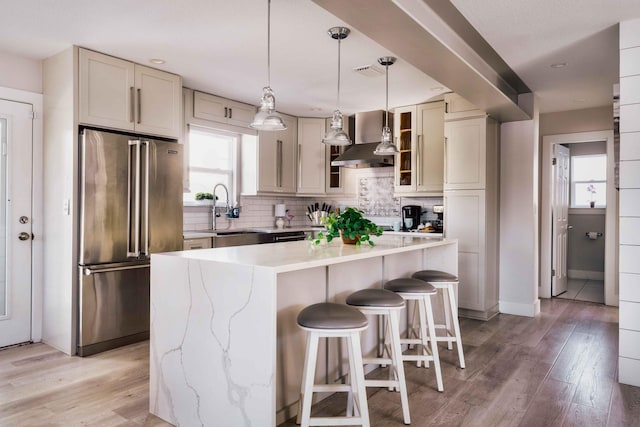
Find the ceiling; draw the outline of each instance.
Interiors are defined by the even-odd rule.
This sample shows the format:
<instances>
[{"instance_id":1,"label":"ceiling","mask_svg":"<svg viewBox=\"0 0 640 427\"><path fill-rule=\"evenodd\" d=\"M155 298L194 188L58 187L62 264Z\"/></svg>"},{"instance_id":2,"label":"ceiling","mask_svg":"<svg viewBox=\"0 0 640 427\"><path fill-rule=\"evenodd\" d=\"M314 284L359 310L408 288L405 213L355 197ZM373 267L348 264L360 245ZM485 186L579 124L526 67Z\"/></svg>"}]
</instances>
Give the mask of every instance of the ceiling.
<instances>
[{"instance_id":1,"label":"ceiling","mask_svg":"<svg viewBox=\"0 0 640 427\"><path fill-rule=\"evenodd\" d=\"M267 79L266 0L136 0L51 1L33 0L0 0L0 52L36 59L44 59L75 44L182 75L185 86L256 105ZM539 98L541 113L611 105L611 87L618 79L617 21L640 17L640 0L490 0L451 0L451 2ZM271 81L280 111L300 116L329 116L336 105L337 45L326 33L329 27L346 24L310 0L272 0ZM384 73L371 78L351 70L356 67L375 64L378 57L396 54L354 28L342 45L341 108L345 114L385 108ZM389 72L389 107L422 103L449 90L401 57ZM162 66L149 63L152 57L166 60ZM567 63L564 68L550 68L551 63Z\"/></svg>"}]
</instances>

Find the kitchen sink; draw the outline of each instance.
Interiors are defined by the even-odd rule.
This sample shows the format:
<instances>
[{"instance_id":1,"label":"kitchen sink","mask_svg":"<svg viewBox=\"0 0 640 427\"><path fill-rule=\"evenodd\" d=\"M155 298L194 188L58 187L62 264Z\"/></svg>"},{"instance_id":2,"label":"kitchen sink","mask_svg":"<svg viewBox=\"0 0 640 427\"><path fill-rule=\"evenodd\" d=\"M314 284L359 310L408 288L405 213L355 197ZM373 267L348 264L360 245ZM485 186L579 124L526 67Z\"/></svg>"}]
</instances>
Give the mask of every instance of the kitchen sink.
<instances>
[{"instance_id":1,"label":"kitchen sink","mask_svg":"<svg viewBox=\"0 0 640 427\"><path fill-rule=\"evenodd\" d=\"M213 239L213 247L223 247L247 245L259 244L272 242L272 236L267 233L263 233L255 231L230 231L226 232L216 232L217 234Z\"/></svg>"}]
</instances>

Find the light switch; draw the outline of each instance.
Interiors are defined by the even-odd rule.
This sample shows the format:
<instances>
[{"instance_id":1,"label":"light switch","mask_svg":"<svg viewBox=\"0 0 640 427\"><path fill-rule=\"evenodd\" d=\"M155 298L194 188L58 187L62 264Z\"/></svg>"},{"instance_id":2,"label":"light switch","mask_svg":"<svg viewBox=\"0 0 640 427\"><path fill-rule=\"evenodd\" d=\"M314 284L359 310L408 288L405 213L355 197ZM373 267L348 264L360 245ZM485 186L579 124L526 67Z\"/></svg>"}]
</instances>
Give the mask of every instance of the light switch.
<instances>
[{"instance_id":1,"label":"light switch","mask_svg":"<svg viewBox=\"0 0 640 427\"><path fill-rule=\"evenodd\" d=\"M70 214L70 199L65 198L63 201L63 214L67 216L71 215Z\"/></svg>"}]
</instances>

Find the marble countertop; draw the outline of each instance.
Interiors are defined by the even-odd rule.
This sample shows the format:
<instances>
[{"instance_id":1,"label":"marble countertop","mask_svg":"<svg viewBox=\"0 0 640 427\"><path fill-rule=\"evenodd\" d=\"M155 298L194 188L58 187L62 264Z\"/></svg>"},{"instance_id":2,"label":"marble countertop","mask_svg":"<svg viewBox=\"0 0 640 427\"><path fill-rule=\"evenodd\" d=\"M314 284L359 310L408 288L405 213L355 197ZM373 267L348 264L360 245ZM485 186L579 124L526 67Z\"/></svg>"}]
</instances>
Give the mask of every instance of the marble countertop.
<instances>
[{"instance_id":1,"label":"marble countertop","mask_svg":"<svg viewBox=\"0 0 640 427\"><path fill-rule=\"evenodd\" d=\"M172 252L152 255L152 262L162 256L179 257L202 261L210 261L222 263L261 267L273 268L275 272L293 271L369 258L389 255L455 243L457 241L438 238L429 238L419 235L403 233L402 235L384 235L372 238L377 245L371 248L367 243L359 246L344 244L338 239L334 239L331 243L324 242L319 245L314 245L308 241L297 241L273 244L254 245Z\"/></svg>"}]
</instances>

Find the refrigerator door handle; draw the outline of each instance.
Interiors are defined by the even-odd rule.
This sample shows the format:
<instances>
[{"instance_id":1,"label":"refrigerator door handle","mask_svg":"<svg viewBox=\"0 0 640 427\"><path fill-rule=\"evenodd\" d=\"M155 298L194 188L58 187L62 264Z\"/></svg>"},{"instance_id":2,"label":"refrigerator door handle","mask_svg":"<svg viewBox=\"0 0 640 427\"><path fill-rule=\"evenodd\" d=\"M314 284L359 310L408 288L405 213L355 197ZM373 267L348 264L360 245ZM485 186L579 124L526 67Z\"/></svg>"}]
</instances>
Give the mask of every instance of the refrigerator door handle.
<instances>
[{"instance_id":1,"label":"refrigerator door handle","mask_svg":"<svg viewBox=\"0 0 640 427\"><path fill-rule=\"evenodd\" d=\"M144 149L144 192L141 198L143 205L143 219L144 221L143 226L144 238L142 240L143 247L142 248L141 255L145 256L149 256L150 252L149 247L150 243L149 236L149 190L150 168L150 151L151 145L149 141L142 141L141 143Z\"/></svg>"},{"instance_id":2,"label":"refrigerator door handle","mask_svg":"<svg viewBox=\"0 0 640 427\"><path fill-rule=\"evenodd\" d=\"M129 140L128 167L128 191L129 195L128 200L128 219L127 256L138 258L140 255L140 140Z\"/></svg>"},{"instance_id":3,"label":"refrigerator door handle","mask_svg":"<svg viewBox=\"0 0 640 427\"><path fill-rule=\"evenodd\" d=\"M150 264L142 264L140 265L134 265L114 267L97 268L95 267L86 267L82 270L84 275L89 276L93 274L118 271L131 270L135 269L150 268Z\"/></svg>"}]
</instances>

